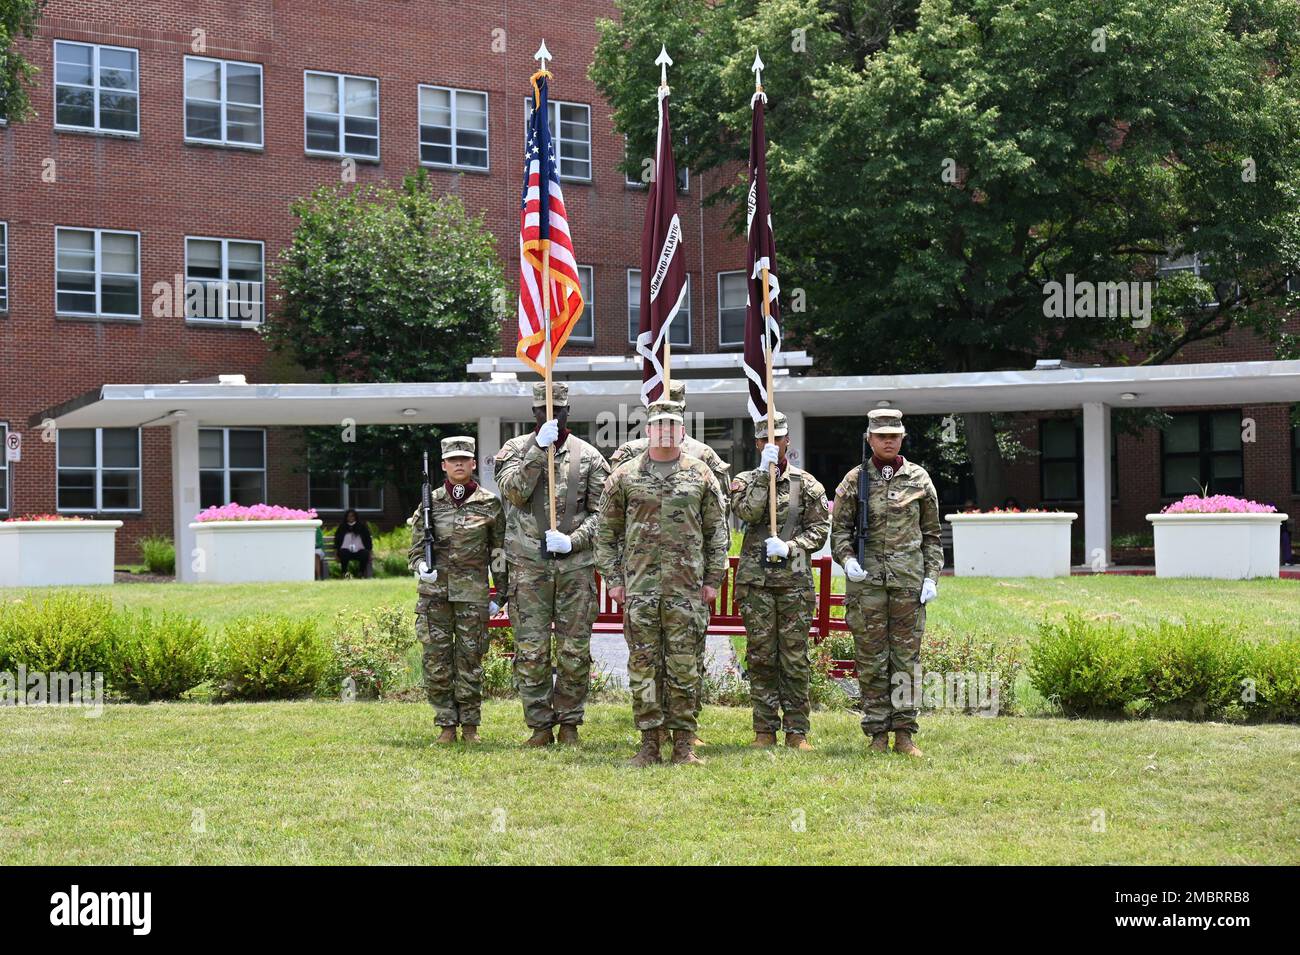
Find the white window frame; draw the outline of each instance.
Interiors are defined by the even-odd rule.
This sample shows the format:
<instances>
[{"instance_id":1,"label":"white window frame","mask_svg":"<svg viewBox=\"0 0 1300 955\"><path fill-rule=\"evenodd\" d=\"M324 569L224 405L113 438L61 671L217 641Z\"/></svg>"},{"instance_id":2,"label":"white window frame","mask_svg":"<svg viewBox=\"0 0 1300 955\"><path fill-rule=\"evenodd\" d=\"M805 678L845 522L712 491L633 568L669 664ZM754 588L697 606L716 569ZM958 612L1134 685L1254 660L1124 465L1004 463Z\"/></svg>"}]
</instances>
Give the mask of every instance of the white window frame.
<instances>
[{"instance_id":1,"label":"white window frame","mask_svg":"<svg viewBox=\"0 0 1300 955\"><path fill-rule=\"evenodd\" d=\"M186 55L184 59L182 78L183 92L182 130L185 142L222 146L239 149L260 150L264 148L265 138L265 78L262 64L245 61L220 59L211 57ZM227 83L227 66L231 64L256 69L259 77L259 100L257 104L259 120L258 129L259 135L256 144L228 139L229 130L227 112L229 103ZM193 101L210 105L215 101L189 96L186 88L188 81L188 65L190 61L214 63L220 65L219 86L219 101L221 137L214 139L190 135L188 131L189 103ZM248 109L252 104L235 104Z\"/></svg>"},{"instance_id":2,"label":"white window frame","mask_svg":"<svg viewBox=\"0 0 1300 955\"><path fill-rule=\"evenodd\" d=\"M589 277L588 286L584 293L585 307L580 322L590 320L591 334L587 336L571 333L568 340L581 343L595 343L595 324L594 311L595 283L594 266L588 265L577 265L581 283L581 273L586 272Z\"/></svg>"},{"instance_id":3,"label":"white window frame","mask_svg":"<svg viewBox=\"0 0 1300 955\"><path fill-rule=\"evenodd\" d=\"M673 341L670 334L670 343L673 348L691 348L691 309L692 289L691 274L687 271L685 275L686 281L685 312L678 315L674 322L679 322L685 319L686 341ZM627 320L629 344L636 345L636 335L631 324L631 312L634 302L631 292L631 277L635 272L640 282L641 268L628 268L626 284L627 300ZM639 293L635 303L639 309Z\"/></svg>"},{"instance_id":4,"label":"white window frame","mask_svg":"<svg viewBox=\"0 0 1300 955\"><path fill-rule=\"evenodd\" d=\"M265 428L233 426L215 426L213 427L201 427L198 431L220 431L222 435L222 465L223 499L220 506L230 502L231 498L231 484L230 480L232 472L249 473L260 473L262 477L263 497L269 496L269 463L267 455L267 432ZM261 434L263 464L261 468L232 468L230 464L230 431L255 431ZM205 468L199 467L200 478L204 472L215 472L217 468Z\"/></svg>"},{"instance_id":5,"label":"white window frame","mask_svg":"<svg viewBox=\"0 0 1300 955\"><path fill-rule=\"evenodd\" d=\"M316 506L311 500L311 492L312 484L309 471L308 491L308 506L322 513L332 514L337 513L344 514L348 510L355 510L360 514L376 514L384 512L384 487L382 482L378 488L379 502L377 507L358 507L351 502L351 483L347 480L347 470L342 470L337 472L340 476L339 486L341 506L336 508Z\"/></svg>"},{"instance_id":6,"label":"white window frame","mask_svg":"<svg viewBox=\"0 0 1300 955\"><path fill-rule=\"evenodd\" d=\"M719 271L716 278L717 294L718 348L744 346L743 332L741 340L736 341L723 339L723 309L722 289L724 276L740 275L743 279L746 275L745 270ZM747 312L748 304L748 287L746 284L746 304L741 310Z\"/></svg>"},{"instance_id":7,"label":"white window frame","mask_svg":"<svg viewBox=\"0 0 1300 955\"><path fill-rule=\"evenodd\" d=\"M0 314L8 313L9 295L9 285L8 278L9 274L8 257L8 222L0 220Z\"/></svg>"},{"instance_id":8,"label":"white window frame","mask_svg":"<svg viewBox=\"0 0 1300 955\"><path fill-rule=\"evenodd\" d=\"M220 242L222 278L218 281L223 287L223 293L220 299L223 316L216 318L204 316L190 316L187 311L183 318L187 324L224 327L258 328L265 320L265 297L266 281L265 244L262 240L186 235L184 245L184 300L188 301L188 290L192 281L205 287L211 280L191 279L189 273L189 242L194 241ZM259 302L259 317L252 320L239 318L231 319L225 315L228 305L229 269L228 244L232 242L259 246L261 258L262 281L256 284L261 286ZM206 304L206 290L202 298Z\"/></svg>"},{"instance_id":9,"label":"white window frame","mask_svg":"<svg viewBox=\"0 0 1300 955\"><path fill-rule=\"evenodd\" d=\"M3 493L0 497L0 513L8 514L10 509L9 500L12 474L6 455L0 453L0 470L4 475ZM8 422L0 420L0 448L5 448L9 429Z\"/></svg>"},{"instance_id":10,"label":"white window frame","mask_svg":"<svg viewBox=\"0 0 1300 955\"><path fill-rule=\"evenodd\" d=\"M335 158L353 158L361 161L377 163L381 161L382 149L382 107L379 77L305 69L303 73L303 106L304 150L307 155ZM306 93L307 77L312 75L330 77L336 81L339 106L337 131L338 135L339 151L315 150L307 145L308 128L307 123ZM375 83L376 133L374 137L364 136L360 138L374 139L376 148L374 155L347 152L345 121L347 116L344 92L345 81L349 79ZM319 113L314 115L325 116L330 114Z\"/></svg>"},{"instance_id":11,"label":"white window frame","mask_svg":"<svg viewBox=\"0 0 1300 955\"><path fill-rule=\"evenodd\" d=\"M54 281L55 317L73 317L128 321L141 319L140 298L142 292L141 279L141 233L133 231L55 225ZM95 312L59 311L58 300L59 291L58 272L59 235L61 231L89 232L94 234L95 276ZM124 277L127 273L105 273L101 267L101 238L105 234L128 235L134 237L136 245L136 271L134 275L137 287L136 308L134 314L120 313L103 313L102 308L102 280L105 274Z\"/></svg>"},{"instance_id":12,"label":"white window frame","mask_svg":"<svg viewBox=\"0 0 1300 955\"><path fill-rule=\"evenodd\" d=\"M594 156L592 140L592 112L591 105L577 102L549 99L548 104L554 111L551 120L551 137L556 153L557 172L561 181L581 182L588 183L593 182L594 166ZM586 176L569 175L564 172L564 143L579 141L562 138L560 134L560 109L563 105L587 110L587 143L588 156L586 160L588 171ZM527 144L528 124L531 119L534 103L532 96L525 96L525 122L524 126L525 144ZM579 161L571 158L571 162Z\"/></svg>"},{"instance_id":13,"label":"white window frame","mask_svg":"<svg viewBox=\"0 0 1300 955\"><path fill-rule=\"evenodd\" d=\"M431 168L451 169L483 173L491 173L490 97L486 91L426 84L419 84L417 92L417 148L421 150L425 143L420 137L420 127L424 125L419 119L423 110L422 99L425 90L445 92L449 94L449 103L451 115L451 141L450 145L453 161L449 164L426 161L420 154L420 165ZM459 137L457 97L460 92L483 97L485 122L485 142L484 149L486 162L482 166L459 163L458 159L459 147Z\"/></svg>"},{"instance_id":14,"label":"white window frame","mask_svg":"<svg viewBox=\"0 0 1300 955\"><path fill-rule=\"evenodd\" d=\"M102 440L104 428L98 427L91 429L64 429L56 433L56 464L55 487L56 513L142 513L144 496L143 475L143 462L141 428L123 428L111 430L135 430L137 439L137 464L135 468L112 467L107 470L136 472L139 506L132 508L106 508L102 506L103 496L103 473L105 469L103 462L103 444ZM95 506L91 508L73 508L61 506L58 502L59 473L64 470L75 471L94 471L94 492ZM61 453L58 438L65 430L93 430L95 434L95 467L64 467L61 463Z\"/></svg>"},{"instance_id":15,"label":"white window frame","mask_svg":"<svg viewBox=\"0 0 1300 955\"><path fill-rule=\"evenodd\" d=\"M139 51L134 48L67 40L54 39L53 43L51 68L53 77L52 87L54 130L87 132L111 136L133 137L138 138L140 134L141 103ZM111 50L130 53L134 56L136 85L133 91L111 91L117 93L133 92L136 100L136 122L134 130L104 129L100 123L100 50ZM94 98L94 126L83 126L58 122L58 91L60 86L92 90ZM93 84L88 87L83 84L63 83L58 82L58 49L59 45L87 47L93 50L91 67Z\"/></svg>"}]
</instances>

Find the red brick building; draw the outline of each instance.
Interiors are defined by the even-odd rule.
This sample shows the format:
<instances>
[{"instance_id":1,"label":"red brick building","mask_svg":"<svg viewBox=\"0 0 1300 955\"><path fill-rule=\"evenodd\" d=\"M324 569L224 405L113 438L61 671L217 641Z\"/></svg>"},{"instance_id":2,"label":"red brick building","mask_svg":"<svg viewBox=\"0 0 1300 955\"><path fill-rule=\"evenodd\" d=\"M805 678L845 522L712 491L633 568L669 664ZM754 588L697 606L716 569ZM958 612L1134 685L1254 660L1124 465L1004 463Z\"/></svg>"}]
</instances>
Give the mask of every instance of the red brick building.
<instances>
[{"instance_id":1,"label":"red brick building","mask_svg":"<svg viewBox=\"0 0 1300 955\"><path fill-rule=\"evenodd\" d=\"M270 355L257 330L262 304L274 300L273 263L293 230L289 202L328 182L395 180L423 163L437 189L459 194L496 234L509 280L514 281L527 80L540 39L522 8L455 2L363 5L335 0L215 0L197 7L172 0L50 0L36 38L19 46L40 71L32 94L38 115L0 131L0 431L22 432L22 458L0 470L0 517L57 511L122 517L118 558L133 561L139 536L172 532L168 429L43 432L28 422L33 415L106 383L166 383L242 373L250 383L303 381L303 373ZM567 206L587 284L590 322L569 340L565 357L632 355L628 322L635 302L644 191L619 169L625 146L587 73L597 38L595 19L614 12L613 3L557 1L548 5L547 45L554 54L552 92ZM1114 520L1117 532L1141 530L1144 514L1197 480L1300 512L1300 438L1283 404L1189 412L1165 436L1119 437ZM200 433L202 503L235 500L318 506L328 518L347 502L367 509L381 524L399 519L393 494L344 486L337 474L308 479L294 429L204 428ZM675 341L674 355L708 355L727 348L743 250L725 228L726 209L702 209L698 199L713 187L686 175L680 200L690 280L689 338ZM1072 425L1042 424L1030 417L1023 438L1037 454L1012 468L1012 492L1022 504L1068 504L1081 497L1082 454ZM821 431L809 428L806 459L830 485L853 460L853 448L819 446ZM1270 358L1263 344L1244 339L1184 356L1189 360ZM736 464L749 461L747 422L737 416L717 425ZM184 307L184 283L236 282L237 292ZM502 326L500 355L514 354L514 317ZM1256 421L1255 441L1240 441L1242 417Z\"/></svg>"}]
</instances>

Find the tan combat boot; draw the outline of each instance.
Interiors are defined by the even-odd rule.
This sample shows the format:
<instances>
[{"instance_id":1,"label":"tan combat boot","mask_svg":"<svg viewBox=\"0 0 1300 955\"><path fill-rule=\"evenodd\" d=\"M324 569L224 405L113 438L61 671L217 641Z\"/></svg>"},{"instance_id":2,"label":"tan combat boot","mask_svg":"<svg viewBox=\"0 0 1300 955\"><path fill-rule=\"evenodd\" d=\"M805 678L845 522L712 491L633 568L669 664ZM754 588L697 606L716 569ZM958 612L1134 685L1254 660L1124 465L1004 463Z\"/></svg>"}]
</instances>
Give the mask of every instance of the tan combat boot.
<instances>
[{"instance_id":1,"label":"tan combat boot","mask_svg":"<svg viewBox=\"0 0 1300 955\"><path fill-rule=\"evenodd\" d=\"M665 726L661 725L657 730L659 740L661 744L670 744L672 740L671 731Z\"/></svg>"},{"instance_id":2,"label":"tan combat boot","mask_svg":"<svg viewBox=\"0 0 1300 955\"><path fill-rule=\"evenodd\" d=\"M580 742L578 729L577 725L565 724L561 724L559 728L558 742L565 745L577 746Z\"/></svg>"},{"instance_id":3,"label":"tan combat boot","mask_svg":"<svg viewBox=\"0 0 1300 955\"><path fill-rule=\"evenodd\" d=\"M924 755L922 751L918 748L912 740L910 731L895 731L894 751L901 754L918 758Z\"/></svg>"},{"instance_id":4,"label":"tan combat boot","mask_svg":"<svg viewBox=\"0 0 1300 955\"><path fill-rule=\"evenodd\" d=\"M692 734L691 741L693 747L703 747L709 745L697 734Z\"/></svg>"},{"instance_id":5,"label":"tan combat boot","mask_svg":"<svg viewBox=\"0 0 1300 955\"><path fill-rule=\"evenodd\" d=\"M889 748L888 733L886 732L872 734L872 740L869 749L874 752L887 753Z\"/></svg>"},{"instance_id":6,"label":"tan combat boot","mask_svg":"<svg viewBox=\"0 0 1300 955\"><path fill-rule=\"evenodd\" d=\"M461 726L461 733L463 742L471 744L476 744L481 742L477 732L477 725L468 724Z\"/></svg>"},{"instance_id":7,"label":"tan combat boot","mask_svg":"<svg viewBox=\"0 0 1300 955\"><path fill-rule=\"evenodd\" d=\"M659 728L642 731L642 740L640 750L627 762L630 767L640 768L653 764L657 764L662 762L660 751L660 737Z\"/></svg>"},{"instance_id":8,"label":"tan combat boot","mask_svg":"<svg viewBox=\"0 0 1300 955\"><path fill-rule=\"evenodd\" d=\"M793 748L802 751L811 751L815 748L807 741L806 734L786 732L786 747Z\"/></svg>"},{"instance_id":9,"label":"tan combat boot","mask_svg":"<svg viewBox=\"0 0 1300 955\"><path fill-rule=\"evenodd\" d=\"M525 741L524 745L531 747L542 747L551 745L555 742L552 733L552 727L534 728L531 738Z\"/></svg>"},{"instance_id":10,"label":"tan combat boot","mask_svg":"<svg viewBox=\"0 0 1300 955\"><path fill-rule=\"evenodd\" d=\"M691 740L694 734L690 731L677 730L673 732L673 749L670 761L674 764L702 764L706 762L695 754Z\"/></svg>"},{"instance_id":11,"label":"tan combat boot","mask_svg":"<svg viewBox=\"0 0 1300 955\"><path fill-rule=\"evenodd\" d=\"M756 732L754 741L749 745L754 748L763 748L772 747L777 744L776 733Z\"/></svg>"},{"instance_id":12,"label":"tan combat boot","mask_svg":"<svg viewBox=\"0 0 1300 955\"><path fill-rule=\"evenodd\" d=\"M443 726L439 736L435 741L436 744L443 745L454 743L456 739L456 726Z\"/></svg>"}]
</instances>

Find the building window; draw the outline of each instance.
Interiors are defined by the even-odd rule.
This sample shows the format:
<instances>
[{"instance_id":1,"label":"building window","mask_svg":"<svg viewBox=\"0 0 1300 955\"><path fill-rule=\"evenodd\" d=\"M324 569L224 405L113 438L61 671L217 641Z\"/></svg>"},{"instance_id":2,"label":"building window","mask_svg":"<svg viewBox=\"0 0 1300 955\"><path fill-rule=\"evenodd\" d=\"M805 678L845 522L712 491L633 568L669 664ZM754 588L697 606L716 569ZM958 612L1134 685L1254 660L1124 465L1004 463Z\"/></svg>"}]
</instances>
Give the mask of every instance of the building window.
<instances>
[{"instance_id":1,"label":"building window","mask_svg":"<svg viewBox=\"0 0 1300 955\"><path fill-rule=\"evenodd\" d=\"M308 153L374 159L379 158L379 81L373 78L309 71L304 76L305 149Z\"/></svg>"},{"instance_id":2,"label":"building window","mask_svg":"<svg viewBox=\"0 0 1300 955\"><path fill-rule=\"evenodd\" d=\"M61 227L56 229L56 314L69 315L123 317L139 318L139 233Z\"/></svg>"},{"instance_id":3,"label":"building window","mask_svg":"<svg viewBox=\"0 0 1300 955\"><path fill-rule=\"evenodd\" d=\"M644 182L641 178L648 166L644 162L637 164L635 173L625 173L625 182L627 186L637 188L648 188L648 180ZM679 193L688 193L690 176L688 167L677 168L677 185ZM625 135L625 156L628 152L628 140ZM652 157L646 157L648 161Z\"/></svg>"},{"instance_id":4,"label":"building window","mask_svg":"<svg viewBox=\"0 0 1300 955\"><path fill-rule=\"evenodd\" d=\"M1074 501L1082 498L1083 470L1082 429L1077 418L1040 419L1039 445L1041 498L1045 501Z\"/></svg>"},{"instance_id":5,"label":"building window","mask_svg":"<svg viewBox=\"0 0 1300 955\"><path fill-rule=\"evenodd\" d=\"M594 342L594 266L578 265L577 270L584 303L584 307L582 315L571 331L569 340L574 341Z\"/></svg>"},{"instance_id":6,"label":"building window","mask_svg":"<svg viewBox=\"0 0 1300 955\"><path fill-rule=\"evenodd\" d=\"M186 140L235 146L261 146L263 142L263 90L261 65L248 63L187 56L185 60L185 136Z\"/></svg>"},{"instance_id":7,"label":"building window","mask_svg":"<svg viewBox=\"0 0 1300 955\"><path fill-rule=\"evenodd\" d=\"M1201 493L1203 489L1210 494L1244 494L1240 411L1174 413L1170 424L1162 433L1162 495L1168 498Z\"/></svg>"},{"instance_id":8,"label":"building window","mask_svg":"<svg viewBox=\"0 0 1300 955\"><path fill-rule=\"evenodd\" d=\"M319 511L330 512L344 512L350 508L362 512L379 512L383 510L383 488L379 482L372 480L349 480L346 471L335 470L325 471L312 470L309 476L309 506Z\"/></svg>"},{"instance_id":9,"label":"building window","mask_svg":"<svg viewBox=\"0 0 1300 955\"><path fill-rule=\"evenodd\" d=\"M141 465L140 430L136 428L97 428L93 429L61 429L57 431L56 459L57 481L57 510L62 511L140 511Z\"/></svg>"},{"instance_id":10,"label":"building window","mask_svg":"<svg viewBox=\"0 0 1300 955\"><path fill-rule=\"evenodd\" d=\"M1240 286L1234 281L1223 277L1222 270L1217 268L1199 253L1184 253L1158 257L1156 277L1157 281L1180 272L1187 272L1212 284L1214 291L1211 301L1199 302L1200 307L1214 307L1223 302L1234 302L1240 294Z\"/></svg>"},{"instance_id":11,"label":"building window","mask_svg":"<svg viewBox=\"0 0 1300 955\"><path fill-rule=\"evenodd\" d=\"M111 133L139 134L138 52L133 49L55 40L55 127Z\"/></svg>"},{"instance_id":12,"label":"building window","mask_svg":"<svg viewBox=\"0 0 1300 955\"><path fill-rule=\"evenodd\" d=\"M263 269L263 246L261 242L225 239L186 237L186 279L185 312L187 320L202 321L224 321L256 324L262 321L264 284Z\"/></svg>"},{"instance_id":13,"label":"building window","mask_svg":"<svg viewBox=\"0 0 1300 955\"><path fill-rule=\"evenodd\" d=\"M550 112L549 123L561 179L591 181L591 136L590 109L588 105L549 100ZM534 107L532 97L525 97L525 138Z\"/></svg>"},{"instance_id":14,"label":"building window","mask_svg":"<svg viewBox=\"0 0 1300 955\"><path fill-rule=\"evenodd\" d=\"M719 347L742 346L744 341L748 289L745 271L718 273Z\"/></svg>"},{"instance_id":15,"label":"building window","mask_svg":"<svg viewBox=\"0 0 1300 955\"><path fill-rule=\"evenodd\" d=\"M0 454L0 513L7 513L9 509L8 488L9 488L7 455ZM0 422L0 448L5 448L8 436L8 427L7 423Z\"/></svg>"},{"instance_id":16,"label":"building window","mask_svg":"<svg viewBox=\"0 0 1300 955\"><path fill-rule=\"evenodd\" d=\"M200 428L199 436L200 508L235 503L246 506L266 502L266 458L265 433L264 429Z\"/></svg>"},{"instance_id":17,"label":"building window","mask_svg":"<svg viewBox=\"0 0 1300 955\"><path fill-rule=\"evenodd\" d=\"M7 223L0 221L0 314L8 311L8 293L7 244Z\"/></svg>"},{"instance_id":18,"label":"building window","mask_svg":"<svg viewBox=\"0 0 1300 955\"><path fill-rule=\"evenodd\" d=\"M691 276L687 272L686 277L685 293L680 311L673 321L670 333L670 341L673 346L689 346L691 339ZM641 269L629 269L627 275L629 343L635 344L637 338L640 318Z\"/></svg>"},{"instance_id":19,"label":"building window","mask_svg":"<svg viewBox=\"0 0 1300 955\"><path fill-rule=\"evenodd\" d=\"M486 93L432 86L420 85L419 90L419 142L421 162L428 165L486 171L489 167L488 140L488 97Z\"/></svg>"}]
</instances>

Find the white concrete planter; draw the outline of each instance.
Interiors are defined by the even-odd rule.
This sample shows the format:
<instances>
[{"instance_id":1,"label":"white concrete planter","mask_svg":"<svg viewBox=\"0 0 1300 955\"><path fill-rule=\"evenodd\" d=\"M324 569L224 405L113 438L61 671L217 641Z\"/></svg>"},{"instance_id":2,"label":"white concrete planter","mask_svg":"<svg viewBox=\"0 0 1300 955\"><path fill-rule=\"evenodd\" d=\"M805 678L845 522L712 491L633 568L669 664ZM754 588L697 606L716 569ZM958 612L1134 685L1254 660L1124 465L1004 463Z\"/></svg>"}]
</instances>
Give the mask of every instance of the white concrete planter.
<instances>
[{"instance_id":1,"label":"white concrete planter","mask_svg":"<svg viewBox=\"0 0 1300 955\"><path fill-rule=\"evenodd\" d=\"M1288 517L1282 513L1162 513L1145 515L1154 527L1156 576L1237 579L1280 576L1280 526Z\"/></svg>"},{"instance_id":2,"label":"white concrete planter","mask_svg":"<svg viewBox=\"0 0 1300 955\"><path fill-rule=\"evenodd\" d=\"M114 579L116 531L124 522L116 520L49 521L20 521L0 522L0 587L89 585L112 584Z\"/></svg>"},{"instance_id":3,"label":"white concrete planter","mask_svg":"<svg viewBox=\"0 0 1300 955\"><path fill-rule=\"evenodd\" d=\"M1070 575L1070 528L1078 514L1071 512L951 514L945 518L952 524L955 576L1016 577L1060 577Z\"/></svg>"},{"instance_id":4,"label":"white concrete planter","mask_svg":"<svg viewBox=\"0 0 1300 955\"><path fill-rule=\"evenodd\" d=\"M315 575L315 532L322 522L317 519L296 520L246 520L193 522L188 525L194 534L197 553L189 559L196 561L195 578L198 582L237 583L274 581L311 581Z\"/></svg>"}]
</instances>

